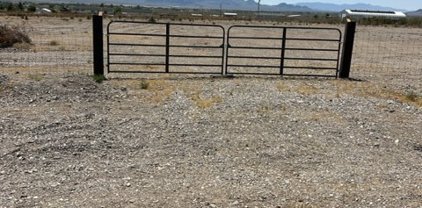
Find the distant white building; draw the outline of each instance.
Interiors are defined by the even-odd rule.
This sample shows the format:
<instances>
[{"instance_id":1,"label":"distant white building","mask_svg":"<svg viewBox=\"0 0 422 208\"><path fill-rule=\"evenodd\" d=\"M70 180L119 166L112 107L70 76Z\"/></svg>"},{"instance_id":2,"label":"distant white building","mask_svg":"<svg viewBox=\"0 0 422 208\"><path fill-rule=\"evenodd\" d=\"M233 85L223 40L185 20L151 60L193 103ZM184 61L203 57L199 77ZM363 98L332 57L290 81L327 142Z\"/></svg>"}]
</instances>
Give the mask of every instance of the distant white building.
<instances>
[{"instance_id":1,"label":"distant white building","mask_svg":"<svg viewBox=\"0 0 422 208\"><path fill-rule=\"evenodd\" d=\"M303 15L289 15L286 17L293 18L301 17Z\"/></svg>"},{"instance_id":2,"label":"distant white building","mask_svg":"<svg viewBox=\"0 0 422 208\"><path fill-rule=\"evenodd\" d=\"M224 16L229 17L235 17L239 14L235 13L223 13Z\"/></svg>"},{"instance_id":3,"label":"distant white building","mask_svg":"<svg viewBox=\"0 0 422 208\"><path fill-rule=\"evenodd\" d=\"M44 14L47 14L52 13L52 10L46 8L42 8L40 12Z\"/></svg>"},{"instance_id":4,"label":"distant white building","mask_svg":"<svg viewBox=\"0 0 422 208\"><path fill-rule=\"evenodd\" d=\"M394 19L405 18L406 16L407 15L402 12L398 11L378 11L364 10L360 10L346 9L341 12L341 15L343 19L346 18L352 19L356 18L369 17L379 17L390 18Z\"/></svg>"}]
</instances>

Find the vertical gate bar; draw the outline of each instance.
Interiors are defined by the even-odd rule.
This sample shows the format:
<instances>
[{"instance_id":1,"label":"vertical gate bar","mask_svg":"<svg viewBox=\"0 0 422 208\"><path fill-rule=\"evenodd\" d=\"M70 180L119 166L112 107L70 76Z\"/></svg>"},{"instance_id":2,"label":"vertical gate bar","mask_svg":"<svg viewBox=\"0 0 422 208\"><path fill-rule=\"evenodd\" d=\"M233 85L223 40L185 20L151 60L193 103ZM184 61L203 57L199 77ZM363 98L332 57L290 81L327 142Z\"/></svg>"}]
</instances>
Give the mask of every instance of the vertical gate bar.
<instances>
[{"instance_id":1,"label":"vertical gate bar","mask_svg":"<svg viewBox=\"0 0 422 208\"><path fill-rule=\"evenodd\" d=\"M104 59L103 48L103 17L99 15L94 15L92 16L93 30L93 61L94 75L104 75L104 62L103 57Z\"/></svg>"},{"instance_id":2,"label":"vertical gate bar","mask_svg":"<svg viewBox=\"0 0 422 208\"><path fill-rule=\"evenodd\" d=\"M226 28L222 27L223 31L223 35L222 48L222 60L221 65L222 63L221 70L221 75L224 75L224 71L225 65L224 67L225 57L225 38L226 40L225 33L226 35L225 30L225 29Z\"/></svg>"},{"instance_id":3,"label":"vertical gate bar","mask_svg":"<svg viewBox=\"0 0 422 208\"><path fill-rule=\"evenodd\" d=\"M344 38L344 42L342 55L341 64L339 75L340 78L349 78L351 65L353 52L353 48L355 35L356 27L356 22L347 22L346 25Z\"/></svg>"},{"instance_id":4,"label":"vertical gate bar","mask_svg":"<svg viewBox=\"0 0 422 208\"><path fill-rule=\"evenodd\" d=\"M107 43L106 47L107 47L107 73L110 73L110 34L109 36L110 30L110 26L112 22L112 20L107 26L107 32L106 36L107 35L106 39Z\"/></svg>"},{"instance_id":5,"label":"vertical gate bar","mask_svg":"<svg viewBox=\"0 0 422 208\"><path fill-rule=\"evenodd\" d=\"M287 29L285 26L283 29L283 33L281 49L281 53L280 68L280 75L283 75L284 73L284 65L285 51L286 37L287 33Z\"/></svg>"},{"instance_id":6,"label":"vertical gate bar","mask_svg":"<svg viewBox=\"0 0 422 208\"><path fill-rule=\"evenodd\" d=\"M166 53L165 72L168 73L169 73L169 59L170 47L169 43L170 45L170 23L166 23Z\"/></svg>"},{"instance_id":7,"label":"vertical gate bar","mask_svg":"<svg viewBox=\"0 0 422 208\"><path fill-rule=\"evenodd\" d=\"M342 34L340 30L339 32L338 47L337 56L336 71L336 80L339 76L339 74L340 68L339 70L340 64L340 57L342 42Z\"/></svg>"},{"instance_id":8,"label":"vertical gate bar","mask_svg":"<svg viewBox=\"0 0 422 208\"><path fill-rule=\"evenodd\" d=\"M225 60L225 75L228 75L228 69L229 57L230 39L230 34L231 28L234 26L230 26L227 31L226 44Z\"/></svg>"}]
</instances>

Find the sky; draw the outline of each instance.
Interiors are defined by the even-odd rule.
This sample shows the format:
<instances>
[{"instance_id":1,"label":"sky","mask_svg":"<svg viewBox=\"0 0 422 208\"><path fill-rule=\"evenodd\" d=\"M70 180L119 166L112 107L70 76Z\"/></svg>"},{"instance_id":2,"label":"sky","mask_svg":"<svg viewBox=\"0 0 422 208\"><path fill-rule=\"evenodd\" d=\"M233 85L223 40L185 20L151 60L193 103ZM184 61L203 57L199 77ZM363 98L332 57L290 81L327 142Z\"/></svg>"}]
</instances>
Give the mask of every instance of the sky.
<instances>
[{"instance_id":1,"label":"sky","mask_svg":"<svg viewBox=\"0 0 422 208\"><path fill-rule=\"evenodd\" d=\"M291 4L303 2L320 2L329 3L342 4L361 3L365 3L382 6L391 7L401 9L412 10L421 9L422 7L422 0L261 0L262 5L263 4L267 4L271 5L278 4L282 2Z\"/></svg>"}]
</instances>

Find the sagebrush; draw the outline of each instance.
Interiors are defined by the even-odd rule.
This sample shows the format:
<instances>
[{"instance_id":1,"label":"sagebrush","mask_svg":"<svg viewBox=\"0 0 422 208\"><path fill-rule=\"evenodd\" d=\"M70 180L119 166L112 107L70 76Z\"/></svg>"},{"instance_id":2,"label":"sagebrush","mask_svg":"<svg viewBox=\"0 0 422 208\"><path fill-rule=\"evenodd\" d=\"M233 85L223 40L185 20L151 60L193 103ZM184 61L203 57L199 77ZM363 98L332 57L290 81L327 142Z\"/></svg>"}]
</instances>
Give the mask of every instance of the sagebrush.
<instances>
[{"instance_id":1,"label":"sagebrush","mask_svg":"<svg viewBox=\"0 0 422 208\"><path fill-rule=\"evenodd\" d=\"M18 27L12 27L5 25L0 25L0 48L14 47L14 44L21 43L26 43L30 44L32 42L28 35L27 35L25 31Z\"/></svg>"}]
</instances>

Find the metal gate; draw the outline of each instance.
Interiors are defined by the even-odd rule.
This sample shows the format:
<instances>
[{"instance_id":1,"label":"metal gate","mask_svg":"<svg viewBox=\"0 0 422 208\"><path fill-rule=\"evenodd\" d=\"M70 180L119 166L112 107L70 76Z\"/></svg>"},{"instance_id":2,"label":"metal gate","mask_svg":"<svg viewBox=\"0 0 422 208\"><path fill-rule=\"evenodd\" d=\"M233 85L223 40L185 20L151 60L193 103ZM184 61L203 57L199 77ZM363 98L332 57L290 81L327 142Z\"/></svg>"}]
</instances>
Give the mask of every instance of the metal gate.
<instances>
[{"instance_id":1,"label":"metal gate","mask_svg":"<svg viewBox=\"0 0 422 208\"><path fill-rule=\"evenodd\" d=\"M107 68L109 73L178 73L201 74L224 74L224 53L225 31L224 27L218 25L196 24L168 23L160 23L129 21L111 21L107 27Z\"/></svg>"},{"instance_id":2,"label":"metal gate","mask_svg":"<svg viewBox=\"0 0 422 208\"><path fill-rule=\"evenodd\" d=\"M339 69L339 64L342 34L340 30L335 28L292 27L236 25L229 27L227 36L226 59L225 74L269 75L300 76L337 77Z\"/></svg>"},{"instance_id":3,"label":"metal gate","mask_svg":"<svg viewBox=\"0 0 422 208\"><path fill-rule=\"evenodd\" d=\"M339 70L342 35L341 31L336 28L298 27L261 26L237 25L229 27L226 38L225 27L218 25L169 23L158 23L131 21L111 21L107 27L107 68L109 73L173 73L206 74L227 74L298 76L338 77Z\"/></svg>"}]
</instances>

